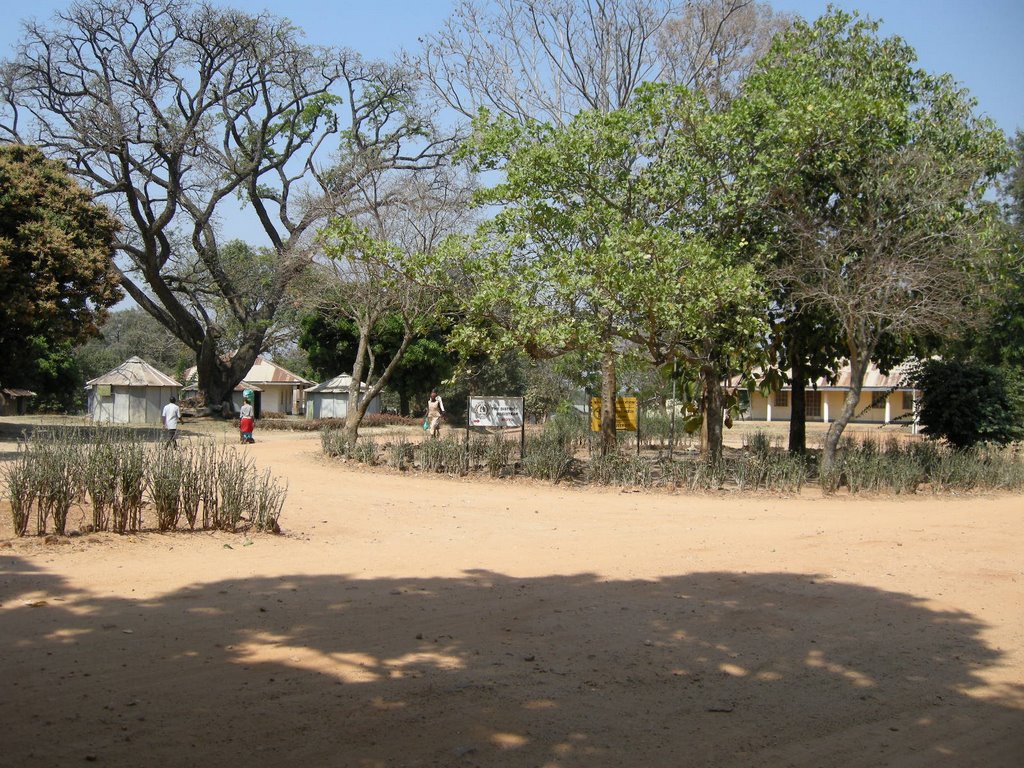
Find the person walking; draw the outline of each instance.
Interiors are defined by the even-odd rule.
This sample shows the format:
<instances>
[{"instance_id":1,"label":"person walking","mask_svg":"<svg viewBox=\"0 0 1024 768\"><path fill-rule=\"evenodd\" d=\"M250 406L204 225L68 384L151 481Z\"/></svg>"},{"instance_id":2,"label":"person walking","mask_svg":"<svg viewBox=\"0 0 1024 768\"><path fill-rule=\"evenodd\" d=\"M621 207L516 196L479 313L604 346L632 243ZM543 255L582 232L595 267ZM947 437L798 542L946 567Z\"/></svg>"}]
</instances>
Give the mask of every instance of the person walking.
<instances>
[{"instance_id":1,"label":"person walking","mask_svg":"<svg viewBox=\"0 0 1024 768\"><path fill-rule=\"evenodd\" d=\"M445 410L443 401L435 390L431 390L430 396L428 401L426 417L429 422L429 427L432 438L437 438L439 434L441 422L445 415Z\"/></svg>"},{"instance_id":2,"label":"person walking","mask_svg":"<svg viewBox=\"0 0 1024 768\"><path fill-rule=\"evenodd\" d=\"M254 427L254 419L255 415L253 406L250 398L246 397L240 410L240 434L242 443L254 443L253 435Z\"/></svg>"},{"instance_id":3,"label":"person walking","mask_svg":"<svg viewBox=\"0 0 1024 768\"><path fill-rule=\"evenodd\" d=\"M174 396L172 396L162 410L162 419L166 434L165 447L169 446L176 447L176 433L178 422L180 418L180 409Z\"/></svg>"}]
</instances>

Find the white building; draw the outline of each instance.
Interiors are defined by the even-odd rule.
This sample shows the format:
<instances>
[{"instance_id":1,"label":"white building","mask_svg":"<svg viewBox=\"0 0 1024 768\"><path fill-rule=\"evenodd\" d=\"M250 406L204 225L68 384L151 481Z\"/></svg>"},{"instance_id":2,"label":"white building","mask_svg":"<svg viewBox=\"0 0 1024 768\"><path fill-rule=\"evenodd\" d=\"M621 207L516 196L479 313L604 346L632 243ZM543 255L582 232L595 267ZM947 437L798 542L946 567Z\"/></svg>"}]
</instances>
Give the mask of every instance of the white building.
<instances>
[{"instance_id":1,"label":"white building","mask_svg":"<svg viewBox=\"0 0 1024 768\"><path fill-rule=\"evenodd\" d=\"M261 356L257 358L242 381L233 389L232 401L235 412L241 408L244 390L251 390L254 395L254 406L258 417L264 413L301 414L304 410L304 390L313 383ZM193 367L186 371L185 377L189 390L197 387L197 368Z\"/></svg>"},{"instance_id":2,"label":"white building","mask_svg":"<svg viewBox=\"0 0 1024 768\"><path fill-rule=\"evenodd\" d=\"M172 396L177 397L181 385L176 380L164 374L138 357L132 357L113 370L86 383L89 413L94 422L118 424L158 424L162 422L161 412Z\"/></svg>"},{"instance_id":3,"label":"white building","mask_svg":"<svg viewBox=\"0 0 1024 768\"><path fill-rule=\"evenodd\" d=\"M903 369L899 365L886 376L873 363L867 371L852 423L866 423L887 424L895 422L910 424L914 421L916 403L920 394L905 383ZM851 384L851 368L847 365L839 371L835 382L822 377L806 387L804 409L806 421L829 423L834 421L841 409ZM792 414L791 386L787 384L778 391L765 396L756 391L750 395L750 409L746 417L753 421L789 421Z\"/></svg>"},{"instance_id":4,"label":"white building","mask_svg":"<svg viewBox=\"0 0 1024 768\"><path fill-rule=\"evenodd\" d=\"M349 389L351 385L352 377L348 374L341 374L331 379L316 385L305 390L306 404L306 417L315 419L334 418L346 418L348 411ZM367 409L366 414L380 413L380 397L375 397ZM367 387L365 383L361 385L361 392L366 393Z\"/></svg>"}]
</instances>

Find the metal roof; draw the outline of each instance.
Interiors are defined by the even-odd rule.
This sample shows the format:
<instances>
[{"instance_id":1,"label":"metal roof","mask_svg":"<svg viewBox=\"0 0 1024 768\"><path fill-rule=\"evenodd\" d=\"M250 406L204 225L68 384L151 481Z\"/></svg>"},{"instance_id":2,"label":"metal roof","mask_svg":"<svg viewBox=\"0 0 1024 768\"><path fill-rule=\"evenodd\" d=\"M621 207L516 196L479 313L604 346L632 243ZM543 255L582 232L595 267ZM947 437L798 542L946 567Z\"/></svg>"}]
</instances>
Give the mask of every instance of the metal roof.
<instances>
[{"instance_id":1,"label":"metal roof","mask_svg":"<svg viewBox=\"0 0 1024 768\"><path fill-rule=\"evenodd\" d=\"M887 374L883 374L875 364L871 363L865 375L862 387L862 391L885 391L900 390L913 391L915 387L906 383L904 379L906 368L918 361L910 360L896 366ZM827 377L821 377L808 383L808 388L826 391L841 390L850 390L852 375L851 366L847 363L840 368L834 381L830 381ZM739 386L741 382L740 377L733 377L729 382L729 386ZM782 391L787 391L793 389L788 382L782 387ZM761 380L761 371L756 371L755 375L757 379ZM791 375L791 371L786 370L787 377Z\"/></svg>"},{"instance_id":2,"label":"metal roof","mask_svg":"<svg viewBox=\"0 0 1024 768\"><path fill-rule=\"evenodd\" d=\"M314 383L295 374L265 358L260 355L255 361L245 376L245 381L251 386L247 388L259 389L251 385L261 384L275 384L310 385ZM185 371L185 382L191 382L197 378L197 368L193 366Z\"/></svg>"},{"instance_id":3,"label":"metal roof","mask_svg":"<svg viewBox=\"0 0 1024 768\"><path fill-rule=\"evenodd\" d=\"M134 356L106 374L86 382L87 388L99 385L108 385L150 387L169 387L180 388L179 382L163 373L137 356Z\"/></svg>"},{"instance_id":4,"label":"metal roof","mask_svg":"<svg viewBox=\"0 0 1024 768\"><path fill-rule=\"evenodd\" d=\"M0 394L15 398L20 397L35 397L36 393L26 389L10 388L0 388Z\"/></svg>"},{"instance_id":5,"label":"metal roof","mask_svg":"<svg viewBox=\"0 0 1024 768\"><path fill-rule=\"evenodd\" d=\"M348 393L351 384L352 378L350 374L340 374L324 382L303 390L307 393L315 394L320 393L328 394L335 393ZM367 391L367 387L366 383L361 383L360 388L361 393Z\"/></svg>"}]
</instances>

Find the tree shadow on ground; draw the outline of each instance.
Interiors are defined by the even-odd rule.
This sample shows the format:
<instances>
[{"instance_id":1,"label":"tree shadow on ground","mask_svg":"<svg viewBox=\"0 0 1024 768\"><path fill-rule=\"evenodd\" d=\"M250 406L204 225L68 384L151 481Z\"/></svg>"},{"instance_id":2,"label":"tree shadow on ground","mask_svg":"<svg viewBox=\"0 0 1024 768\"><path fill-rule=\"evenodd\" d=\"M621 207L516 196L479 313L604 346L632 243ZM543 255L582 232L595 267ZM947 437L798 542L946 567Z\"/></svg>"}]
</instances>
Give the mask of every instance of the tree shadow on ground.
<instances>
[{"instance_id":1,"label":"tree shadow on ground","mask_svg":"<svg viewBox=\"0 0 1024 768\"><path fill-rule=\"evenodd\" d=\"M1010 686L985 700L967 694L1003 656L980 639L983 624L969 614L930 610L922 598L796 573L695 573L647 581L605 580L590 574L524 579L480 570L455 579L359 579L341 575L249 579L196 584L152 600L132 600L128 583L119 597L99 596L34 568L31 561L11 555L0 558L0 680L0 765L69 765L87 760L110 766L544 766L562 768L613 766L738 766L1017 765L1023 753L1021 687Z\"/></svg>"}]
</instances>

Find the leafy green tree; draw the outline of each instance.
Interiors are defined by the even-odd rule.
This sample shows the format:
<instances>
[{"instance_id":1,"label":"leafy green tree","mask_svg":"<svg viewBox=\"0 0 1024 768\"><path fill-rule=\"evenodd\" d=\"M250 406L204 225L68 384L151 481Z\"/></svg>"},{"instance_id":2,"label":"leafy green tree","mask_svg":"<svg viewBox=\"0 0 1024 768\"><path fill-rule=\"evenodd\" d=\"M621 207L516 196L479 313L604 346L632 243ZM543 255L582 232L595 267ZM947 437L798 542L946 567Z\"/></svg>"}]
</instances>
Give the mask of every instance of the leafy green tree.
<instances>
[{"instance_id":1,"label":"leafy green tree","mask_svg":"<svg viewBox=\"0 0 1024 768\"><path fill-rule=\"evenodd\" d=\"M317 263L294 289L297 305L307 314L343 319L357 335L350 370L349 409L345 427L349 441L357 441L358 427L370 403L397 375L400 386L407 389L415 384L401 377L400 369L415 342L428 339L442 325L449 298L439 289L435 255L453 234L463 231L468 218L466 180L447 166L441 166L428 173L411 173L395 178L377 177L377 183L365 189L364 213L358 217L334 219L319 235L324 260ZM414 386L430 388L434 382L419 381ZM428 351L425 345L415 352L422 359ZM382 350L386 359L378 359L377 352Z\"/></svg>"},{"instance_id":2,"label":"leafy green tree","mask_svg":"<svg viewBox=\"0 0 1024 768\"><path fill-rule=\"evenodd\" d=\"M1002 224L998 243L999 255L993 267L993 280L984 298L980 322L974 332L945 346L943 356L984 363L1005 368L1017 375L1024 375L1024 131L1018 131L1010 146L1013 158L1009 172L1004 177L1002 187Z\"/></svg>"},{"instance_id":3,"label":"leafy green tree","mask_svg":"<svg viewBox=\"0 0 1024 768\"><path fill-rule=\"evenodd\" d=\"M69 341L55 342L40 336L30 336L25 341L31 352L31 361L25 372L24 385L38 394L31 404L33 409L41 412L74 413L85 411L86 402L83 384L86 378L80 366L75 350Z\"/></svg>"},{"instance_id":4,"label":"leafy green tree","mask_svg":"<svg viewBox=\"0 0 1024 768\"><path fill-rule=\"evenodd\" d=\"M418 397L422 397L451 375L453 368L452 355L446 350L446 335L436 328L409 342L389 381L388 388L399 396L399 413L408 416L411 412L411 403ZM359 345L359 331L356 323L346 317L331 317L316 313L303 319L299 344L307 353L310 364L318 378L328 378L353 369ZM395 314L382 319L372 332L372 351L376 367L388 368L401 346L403 333L401 318Z\"/></svg>"},{"instance_id":5,"label":"leafy green tree","mask_svg":"<svg viewBox=\"0 0 1024 768\"><path fill-rule=\"evenodd\" d=\"M197 361L199 385L211 407L220 405L271 341L267 340L290 283L311 262L311 234L330 217L360 207L362 185L384 169L434 165L445 148L433 139L429 117L417 108L415 75L403 67L363 61L356 53L307 45L291 22L265 13L251 14L191 0L79 0L48 24L28 22L16 59L7 66L0 115L0 134L15 140L28 136L48 154L60 158L118 214L124 228L116 242L122 284L132 299L192 349ZM240 204L270 251L226 248L221 221Z\"/></svg>"},{"instance_id":6,"label":"leafy green tree","mask_svg":"<svg viewBox=\"0 0 1024 768\"><path fill-rule=\"evenodd\" d=\"M980 363L969 363L953 360L930 360L925 362L916 378L915 386L922 391L919 417L923 432L931 437L945 439L955 447L961 449L988 442L1003 445L1024 439L1024 380L1010 375L1006 370Z\"/></svg>"},{"instance_id":7,"label":"leafy green tree","mask_svg":"<svg viewBox=\"0 0 1024 768\"><path fill-rule=\"evenodd\" d=\"M992 211L983 199L1005 158L1003 137L991 121L974 116L974 102L946 76L933 77L916 68L914 51L898 38L879 38L877 24L834 9L813 24L798 22L790 32L778 38L762 68L748 80L744 97L733 105L746 128L751 152L759 157L747 185L763 198L780 234L776 247L785 254L774 273L796 304L826 313L836 323L843 345L835 351L847 359L853 371L850 390L826 437L822 465L831 464L843 430L854 414L867 368L885 346L953 333L977 291L991 255Z\"/></svg>"},{"instance_id":8,"label":"leafy green tree","mask_svg":"<svg viewBox=\"0 0 1024 768\"><path fill-rule=\"evenodd\" d=\"M76 183L61 163L46 159L39 149L21 145L0 145L0 382L9 386L34 386L47 392L57 379L42 375L55 356L66 357L68 347L93 336L111 308L122 296L114 263L112 244L119 226L104 206L93 202L90 192Z\"/></svg>"},{"instance_id":9,"label":"leafy green tree","mask_svg":"<svg viewBox=\"0 0 1024 768\"><path fill-rule=\"evenodd\" d=\"M105 373L133 356L139 356L162 371L181 380L182 373L193 364L194 358L193 352L153 317L140 308L135 307L111 312L99 330L99 335L86 341L75 350L75 357L85 381Z\"/></svg>"},{"instance_id":10,"label":"leafy green tree","mask_svg":"<svg viewBox=\"0 0 1024 768\"><path fill-rule=\"evenodd\" d=\"M475 171L501 170L504 180L478 194L479 203L501 207L493 219L484 225L461 263L463 315L452 336L458 348L492 351L521 350L538 360L573 352L589 354L600 360L603 451L615 449L616 363L628 348L641 349L658 365L678 355L700 366L709 380L717 381L728 350L747 350L764 331L758 316L762 305L755 270L740 231L723 223L735 212L718 163L729 136L706 101L681 88L653 87L645 89L627 107L611 113L583 112L565 125L517 122L507 117L481 117L466 152ZM721 445L720 417L716 449Z\"/></svg>"}]
</instances>

